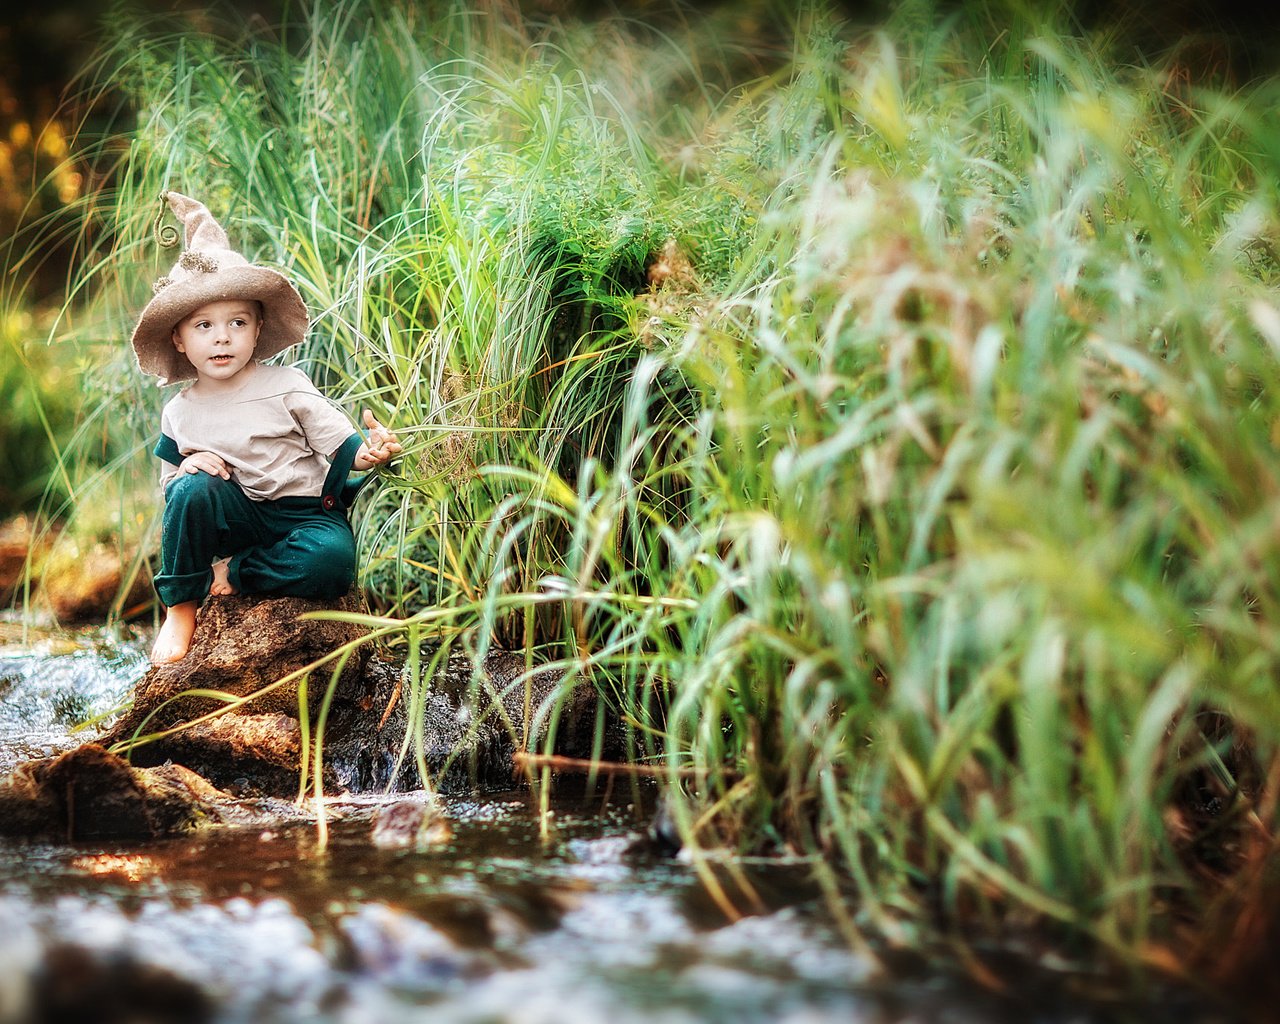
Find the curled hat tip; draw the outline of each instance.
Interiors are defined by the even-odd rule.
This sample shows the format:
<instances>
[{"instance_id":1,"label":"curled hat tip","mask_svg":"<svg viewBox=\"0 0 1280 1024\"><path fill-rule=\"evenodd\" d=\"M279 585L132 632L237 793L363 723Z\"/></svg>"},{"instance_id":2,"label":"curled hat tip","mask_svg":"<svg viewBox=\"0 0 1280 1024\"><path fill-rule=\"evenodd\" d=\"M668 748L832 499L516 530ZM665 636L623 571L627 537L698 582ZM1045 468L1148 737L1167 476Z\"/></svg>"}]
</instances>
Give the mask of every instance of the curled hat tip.
<instances>
[{"instance_id":1,"label":"curled hat tip","mask_svg":"<svg viewBox=\"0 0 1280 1024\"><path fill-rule=\"evenodd\" d=\"M196 210L204 208L204 204L175 190L167 189L162 193L162 197L176 215L183 217Z\"/></svg>"},{"instance_id":2,"label":"curled hat tip","mask_svg":"<svg viewBox=\"0 0 1280 1024\"><path fill-rule=\"evenodd\" d=\"M161 194L163 199L175 216L183 223L186 247L192 249L228 248L228 240L225 232L202 202L170 189L165 189Z\"/></svg>"}]
</instances>

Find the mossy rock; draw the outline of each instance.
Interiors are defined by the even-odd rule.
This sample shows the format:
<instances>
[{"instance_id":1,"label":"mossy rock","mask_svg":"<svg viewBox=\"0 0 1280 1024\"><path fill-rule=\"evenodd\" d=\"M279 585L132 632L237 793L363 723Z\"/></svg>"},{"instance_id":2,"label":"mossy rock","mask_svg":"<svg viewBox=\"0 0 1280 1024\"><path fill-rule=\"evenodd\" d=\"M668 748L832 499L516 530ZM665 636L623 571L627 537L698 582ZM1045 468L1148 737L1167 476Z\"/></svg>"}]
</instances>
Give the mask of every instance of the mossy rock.
<instances>
[{"instance_id":1,"label":"mossy rock","mask_svg":"<svg viewBox=\"0 0 1280 1024\"><path fill-rule=\"evenodd\" d=\"M248 779L255 791L281 795L296 791L301 763L301 720L315 724L326 689L333 685L329 718L340 722L369 712L372 685L364 671L370 650L360 642L368 631L350 622L302 619L309 612L356 612L364 610L356 591L335 602L291 597L266 598L238 595L207 598L199 612L189 653L178 662L152 667L134 689L132 705L99 741L105 745L126 745L137 737L188 727L132 749L129 756L135 764L151 765L170 760L182 763L221 786ZM335 650L355 644L334 681Z\"/></svg>"},{"instance_id":2,"label":"mossy rock","mask_svg":"<svg viewBox=\"0 0 1280 1024\"><path fill-rule=\"evenodd\" d=\"M218 818L209 812L225 796L196 774L179 765L169 764L149 769L139 769L97 744L89 743L54 758L26 762L0 786L0 834L68 840L109 839L150 839L186 832Z\"/></svg>"}]
</instances>

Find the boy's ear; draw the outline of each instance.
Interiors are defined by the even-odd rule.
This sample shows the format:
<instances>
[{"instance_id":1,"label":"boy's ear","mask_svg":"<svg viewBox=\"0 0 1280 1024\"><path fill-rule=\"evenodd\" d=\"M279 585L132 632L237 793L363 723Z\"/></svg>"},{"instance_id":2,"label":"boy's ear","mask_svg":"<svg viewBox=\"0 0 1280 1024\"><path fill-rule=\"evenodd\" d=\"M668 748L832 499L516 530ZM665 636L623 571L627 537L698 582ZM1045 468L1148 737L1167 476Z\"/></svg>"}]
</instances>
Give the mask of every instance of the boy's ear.
<instances>
[{"instance_id":1,"label":"boy's ear","mask_svg":"<svg viewBox=\"0 0 1280 1024\"><path fill-rule=\"evenodd\" d=\"M180 339L179 332L175 326L171 334L171 339L174 346L180 353L185 353L185 348Z\"/></svg>"}]
</instances>

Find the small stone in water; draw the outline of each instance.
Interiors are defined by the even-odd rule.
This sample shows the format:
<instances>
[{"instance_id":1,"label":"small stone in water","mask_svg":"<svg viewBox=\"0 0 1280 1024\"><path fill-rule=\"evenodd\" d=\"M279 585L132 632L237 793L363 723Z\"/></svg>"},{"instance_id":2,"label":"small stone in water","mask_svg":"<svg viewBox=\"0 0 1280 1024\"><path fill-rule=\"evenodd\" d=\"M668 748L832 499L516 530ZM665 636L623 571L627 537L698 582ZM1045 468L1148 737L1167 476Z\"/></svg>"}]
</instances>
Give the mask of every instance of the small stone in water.
<instances>
[{"instance_id":1,"label":"small stone in water","mask_svg":"<svg viewBox=\"0 0 1280 1024\"><path fill-rule=\"evenodd\" d=\"M371 840L374 846L380 849L414 849L421 850L446 842L453 837L447 821L442 817L435 801L410 799L398 801L381 806L375 816L371 833Z\"/></svg>"},{"instance_id":2,"label":"small stone in water","mask_svg":"<svg viewBox=\"0 0 1280 1024\"><path fill-rule=\"evenodd\" d=\"M457 947L451 938L428 923L398 909L376 903L361 906L338 923L340 932L347 942L359 972L391 986L408 991L434 991L460 977L475 976L487 972L483 958L468 954Z\"/></svg>"}]
</instances>

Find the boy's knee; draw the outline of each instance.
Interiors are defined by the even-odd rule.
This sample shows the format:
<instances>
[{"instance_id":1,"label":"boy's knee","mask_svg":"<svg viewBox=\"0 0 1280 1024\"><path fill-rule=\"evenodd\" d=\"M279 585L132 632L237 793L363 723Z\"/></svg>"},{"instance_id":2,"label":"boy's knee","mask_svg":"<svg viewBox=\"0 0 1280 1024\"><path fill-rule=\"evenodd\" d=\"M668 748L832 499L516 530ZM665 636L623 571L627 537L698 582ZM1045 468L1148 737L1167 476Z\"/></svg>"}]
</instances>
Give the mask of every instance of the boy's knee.
<instances>
[{"instance_id":1,"label":"boy's knee","mask_svg":"<svg viewBox=\"0 0 1280 1024\"><path fill-rule=\"evenodd\" d=\"M201 472L191 474L182 472L165 487L165 501L167 506L195 504L199 505L212 504L217 495L230 483L222 478Z\"/></svg>"},{"instance_id":2,"label":"boy's knee","mask_svg":"<svg viewBox=\"0 0 1280 1024\"><path fill-rule=\"evenodd\" d=\"M333 530L315 534L307 538L308 548L308 581L317 596L334 597L344 595L354 581L356 574L356 555L354 537L347 531Z\"/></svg>"}]
</instances>

